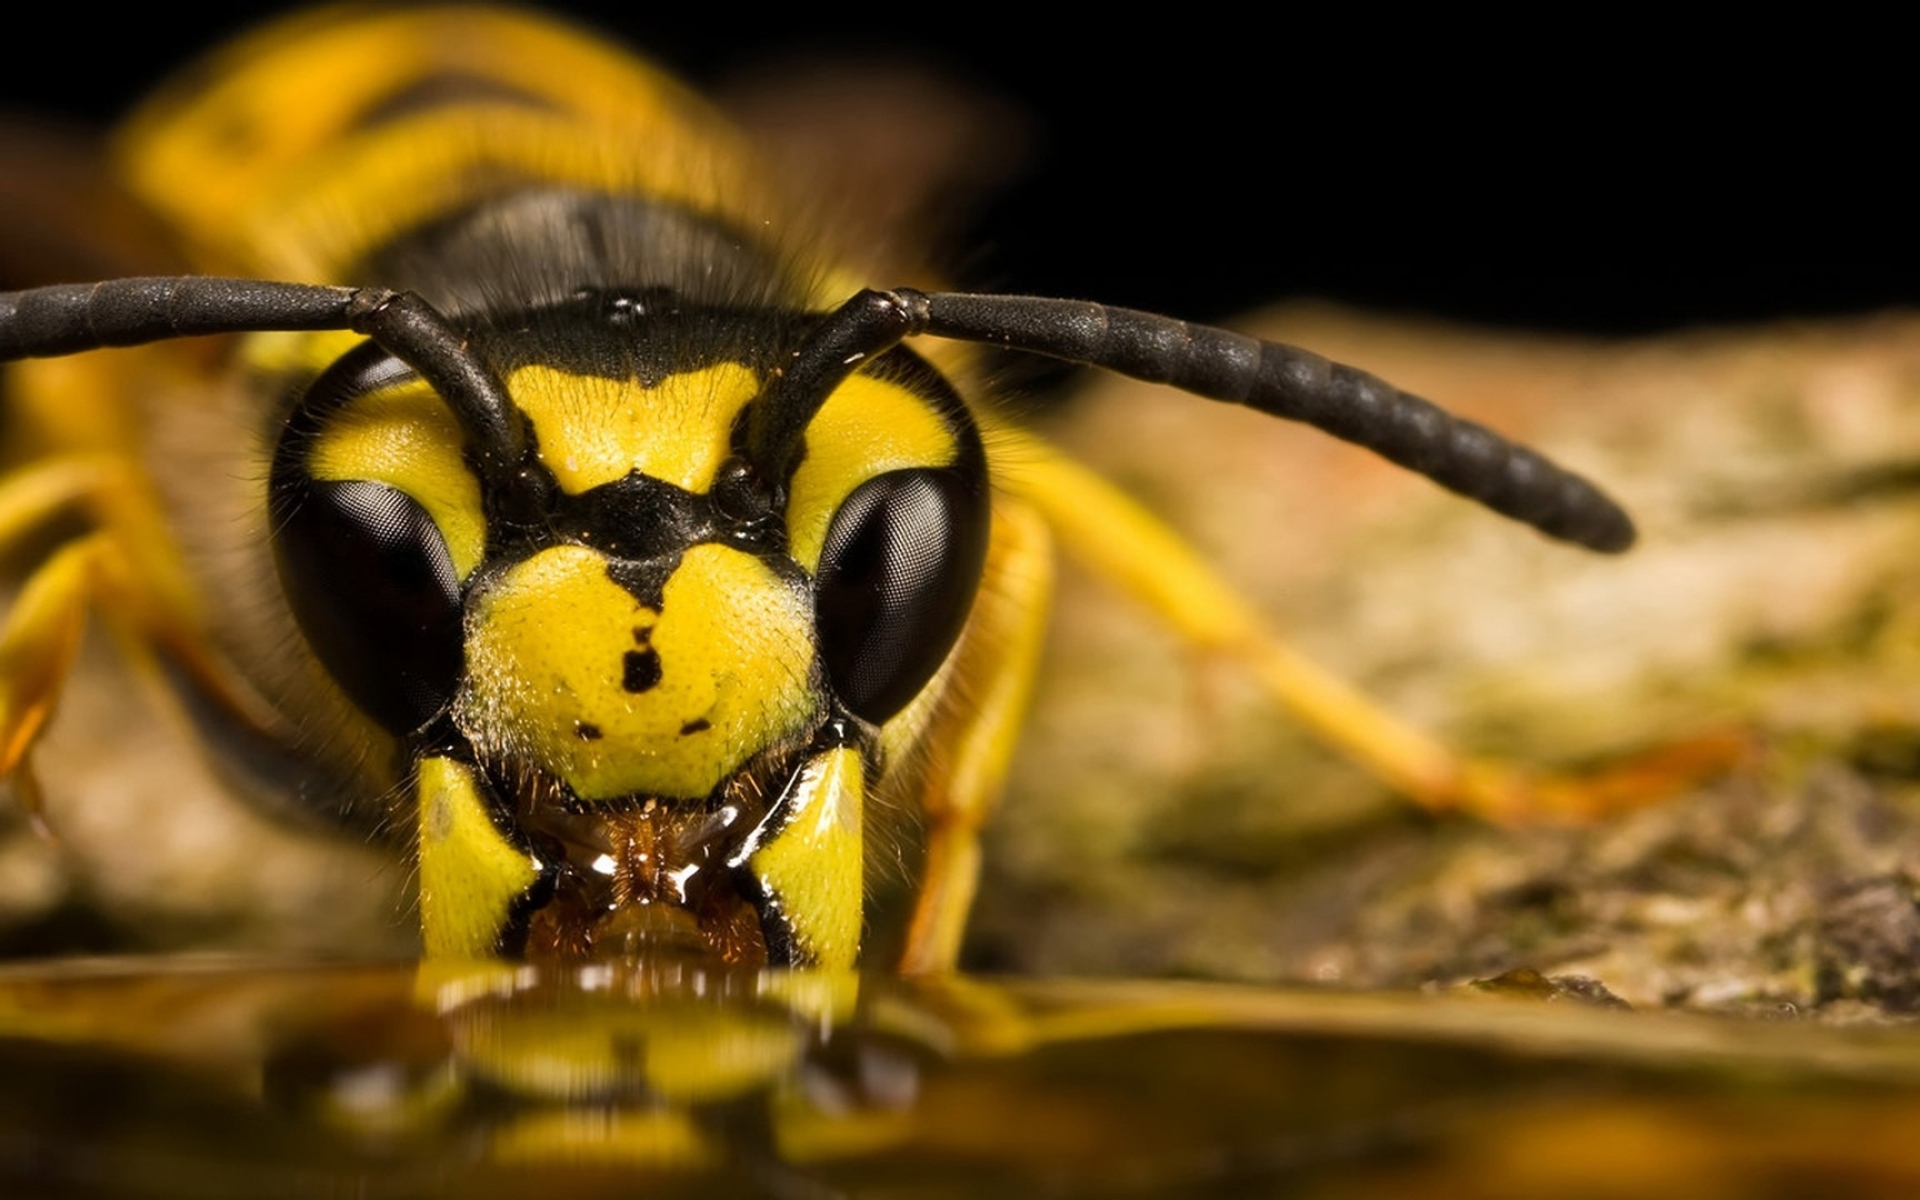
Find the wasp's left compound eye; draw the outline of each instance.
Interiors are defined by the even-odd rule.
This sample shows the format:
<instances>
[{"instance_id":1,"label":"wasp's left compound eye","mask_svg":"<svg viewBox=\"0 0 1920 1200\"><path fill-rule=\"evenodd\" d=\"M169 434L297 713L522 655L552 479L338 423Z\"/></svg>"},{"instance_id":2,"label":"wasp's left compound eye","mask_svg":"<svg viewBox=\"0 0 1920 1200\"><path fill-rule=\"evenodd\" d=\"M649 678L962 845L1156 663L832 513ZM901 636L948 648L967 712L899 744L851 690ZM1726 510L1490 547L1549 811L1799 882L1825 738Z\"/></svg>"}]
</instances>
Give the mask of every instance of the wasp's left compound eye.
<instances>
[{"instance_id":1,"label":"wasp's left compound eye","mask_svg":"<svg viewBox=\"0 0 1920 1200\"><path fill-rule=\"evenodd\" d=\"M984 562L989 524L983 487L968 473L951 469L907 469L869 479L849 496L830 523L817 575L816 620L825 666L837 697L852 713L877 724L893 716L926 685L952 648L970 610Z\"/></svg>"}]
</instances>

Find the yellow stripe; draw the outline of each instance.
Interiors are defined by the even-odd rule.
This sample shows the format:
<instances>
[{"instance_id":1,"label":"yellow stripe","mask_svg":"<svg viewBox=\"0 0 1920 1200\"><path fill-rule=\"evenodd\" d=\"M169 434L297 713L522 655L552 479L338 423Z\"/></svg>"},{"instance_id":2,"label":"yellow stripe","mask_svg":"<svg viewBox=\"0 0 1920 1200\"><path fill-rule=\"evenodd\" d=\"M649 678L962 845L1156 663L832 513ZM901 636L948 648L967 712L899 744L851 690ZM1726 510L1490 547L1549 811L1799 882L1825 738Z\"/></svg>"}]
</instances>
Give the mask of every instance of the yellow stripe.
<instances>
[{"instance_id":1,"label":"yellow stripe","mask_svg":"<svg viewBox=\"0 0 1920 1200\"><path fill-rule=\"evenodd\" d=\"M863 921L863 847L864 767L859 753L842 747L811 758L796 778L790 800L783 802L786 824L748 859L748 866L789 923L802 964L829 970L851 969L857 961Z\"/></svg>"},{"instance_id":2,"label":"yellow stripe","mask_svg":"<svg viewBox=\"0 0 1920 1200\"><path fill-rule=\"evenodd\" d=\"M491 821L470 766L435 756L421 761L418 772L420 901L423 937L428 956L438 958L481 958L491 956L514 903L534 884L538 873L530 856L508 843Z\"/></svg>"},{"instance_id":3,"label":"yellow stripe","mask_svg":"<svg viewBox=\"0 0 1920 1200\"><path fill-rule=\"evenodd\" d=\"M242 39L135 115L115 149L123 175L138 194L188 234L213 266L268 271L321 281L333 275L295 269L318 263L337 269L394 229L485 193L477 181L505 173L686 201L696 208L745 218L768 194L748 179L747 155L733 130L697 96L647 64L544 18L498 10L449 9L370 15L363 10L335 9ZM379 104L436 79L482 84L529 98L531 107L475 98L356 129ZM311 240L331 223L344 222L353 240ZM293 214L280 222L255 216L272 212Z\"/></svg>"}]
</instances>

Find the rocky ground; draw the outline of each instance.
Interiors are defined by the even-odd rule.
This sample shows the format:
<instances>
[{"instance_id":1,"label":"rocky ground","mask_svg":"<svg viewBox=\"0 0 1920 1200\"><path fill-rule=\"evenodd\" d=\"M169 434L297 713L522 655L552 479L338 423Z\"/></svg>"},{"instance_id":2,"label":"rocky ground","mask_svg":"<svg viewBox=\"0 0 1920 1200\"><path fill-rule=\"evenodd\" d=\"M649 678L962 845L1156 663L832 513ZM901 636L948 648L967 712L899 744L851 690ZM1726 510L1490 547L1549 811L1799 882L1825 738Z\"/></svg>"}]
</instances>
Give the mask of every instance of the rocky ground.
<instances>
[{"instance_id":1,"label":"rocky ground","mask_svg":"<svg viewBox=\"0 0 1920 1200\"><path fill-rule=\"evenodd\" d=\"M1666 745L1725 736L1741 749L1722 768L1642 809L1577 827L1546 822L1505 829L1413 810L1294 730L1228 663L1196 661L1145 615L1069 570L1049 668L1008 805L994 831L972 954L978 964L1028 972L1179 974L1395 987L1458 983L1518 970L1588 978L1633 1005L1851 1017L1910 1011L1920 999L1915 878L1920 875L1920 569L1920 320L1893 315L1847 323L1706 331L1630 343L1513 337L1300 306L1264 314L1248 328L1356 364L1540 446L1611 488L1640 520L1642 544L1619 560L1563 550L1316 433L1147 387L1103 382L1050 432L1156 507L1270 616L1291 643L1468 752L1569 772L1604 770Z\"/></svg>"}]
</instances>

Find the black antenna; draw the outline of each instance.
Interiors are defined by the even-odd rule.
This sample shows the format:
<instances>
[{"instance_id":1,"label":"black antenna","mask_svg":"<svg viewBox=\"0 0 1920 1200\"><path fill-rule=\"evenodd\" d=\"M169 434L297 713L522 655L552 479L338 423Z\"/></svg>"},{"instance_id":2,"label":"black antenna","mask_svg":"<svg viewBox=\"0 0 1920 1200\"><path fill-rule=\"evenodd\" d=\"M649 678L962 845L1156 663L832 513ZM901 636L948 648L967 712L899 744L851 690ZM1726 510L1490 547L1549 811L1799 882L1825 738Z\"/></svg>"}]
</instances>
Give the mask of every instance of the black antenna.
<instances>
[{"instance_id":1,"label":"black antenna","mask_svg":"<svg viewBox=\"0 0 1920 1200\"><path fill-rule=\"evenodd\" d=\"M831 391L863 362L908 336L923 334L1006 347L1096 367L1305 423L1365 448L1553 537L1606 553L1624 551L1637 537L1628 514L1594 485L1534 452L1366 373L1294 347L1129 309L1066 300L959 293L924 293L904 288L889 292L864 291L820 322L755 404L747 456L772 484L783 484L806 425Z\"/></svg>"},{"instance_id":2,"label":"black antenna","mask_svg":"<svg viewBox=\"0 0 1920 1200\"><path fill-rule=\"evenodd\" d=\"M180 337L251 332L347 329L364 334L416 371L445 400L471 442L481 470L490 481L506 482L518 467L526 449L521 428L504 387L442 315L415 294L376 288L348 288L194 276L137 278L0 293L0 360L63 355L107 347L139 345Z\"/></svg>"},{"instance_id":3,"label":"black antenna","mask_svg":"<svg viewBox=\"0 0 1920 1200\"><path fill-rule=\"evenodd\" d=\"M769 486L784 489L806 428L831 393L866 360L889 349L914 332L914 317L897 292L862 291L819 322L784 365L776 369L760 398L751 406L745 457Z\"/></svg>"},{"instance_id":4,"label":"black antenna","mask_svg":"<svg viewBox=\"0 0 1920 1200\"><path fill-rule=\"evenodd\" d=\"M1105 369L1305 423L1364 447L1550 536L1609 553L1627 549L1636 537L1630 517L1597 487L1530 450L1367 374L1300 349L1134 310L1066 300L901 290L864 291L820 321L754 404L747 456L770 486L783 486L808 424L833 389L864 362L909 336L923 334L1008 347ZM419 373L449 403L489 481L509 485L525 451L524 436L504 387L440 313L412 293L202 277L158 277L50 287L0 294L0 359L56 355L198 335L278 330L350 329L367 335Z\"/></svg>"}]
</instances>

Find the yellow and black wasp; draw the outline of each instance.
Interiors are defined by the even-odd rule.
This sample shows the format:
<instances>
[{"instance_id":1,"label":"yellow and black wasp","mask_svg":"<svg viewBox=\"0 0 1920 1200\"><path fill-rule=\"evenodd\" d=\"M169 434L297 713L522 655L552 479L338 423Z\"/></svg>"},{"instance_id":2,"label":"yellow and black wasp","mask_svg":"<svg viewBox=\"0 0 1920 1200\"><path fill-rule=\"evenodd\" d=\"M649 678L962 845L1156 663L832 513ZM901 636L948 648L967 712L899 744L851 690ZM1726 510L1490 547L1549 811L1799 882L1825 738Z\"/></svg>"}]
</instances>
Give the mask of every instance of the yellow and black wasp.
<instances>
[{"instance_id":1,"label":"yellow and black wasp","mask_svg":"<svg viewBox=\"0 0 1920 1200\"><path fill-rule=\"evenodd\" d=\"M116 141L116 178L184 251L194 273L73 283L0 295L0 357L24 359L7 384L17 465L0 483L0 545L44 546L0 628L0 775L36 807L33 754L71 672L85 616L96 611L161 661L231 749L264 763L303 804L382 830L414 854L424 948L439 957L688 951L734 964L850 966L860 955L883 799L909 800L924 830L900 964L918 972L952 966L978 874L977 834L996 800L1038 661L1056 540L1145 601L1190 642L1242 660L1310 724L1416 798L1480 800L1504 788L1272 644L1257 619L1164 529L1104 482L992 413L965 347L984 344L1095 366L1317 425L1556 537L1607 552L1628 547L1633 525L1603 493L1537 455L1361 372L1289 347L1092 303L941 291L915 262L887 278L794 215L738 134L696 96L643 62L546 19L500 9L304 15L244 39L140 108Z\"/></svg>"}]
</instances>

